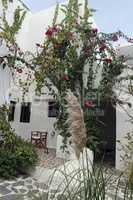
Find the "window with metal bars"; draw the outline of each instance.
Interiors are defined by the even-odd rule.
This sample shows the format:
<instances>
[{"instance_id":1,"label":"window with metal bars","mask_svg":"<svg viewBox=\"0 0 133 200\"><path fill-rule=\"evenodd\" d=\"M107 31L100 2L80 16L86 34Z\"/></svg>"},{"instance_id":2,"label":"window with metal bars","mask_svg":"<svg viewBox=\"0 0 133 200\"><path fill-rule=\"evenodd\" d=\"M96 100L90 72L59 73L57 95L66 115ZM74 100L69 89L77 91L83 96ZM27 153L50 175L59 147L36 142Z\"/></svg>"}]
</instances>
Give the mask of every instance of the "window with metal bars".
<instances>
[{"instance_id":1,"label":"window with metal bars","mask_svg":"<svg viewBox=\"0 0 133 200\"><path fill-rule=\"evenodd\" d=\"M51 100L51 101L48 102L48 117L57 117L59 112L59 107L56 101Z\"/></svg>"},{"instance_id":2,"label":"window with metal bars","mask_svg":"<svg viewBox=\"0 0 133 200\"><path fill-rule=\"evenodd\" d=\"M16 102L14 101L10 101L9 111L8 120L11 121L9 122L14 121L14 117L15 113Z\"/></svg>"},{"instance_id":3,"label":"window with metal bars","mask_svg":"<svg viewBox=\"0 0 133 200\"><path fill-rule=\"evenodd\" d=\"M31 103L29 102L23 102L21 105L21 109L20 122L25 123L29 123L30 122L31 110Z\"/></svg>"}]
</instances>

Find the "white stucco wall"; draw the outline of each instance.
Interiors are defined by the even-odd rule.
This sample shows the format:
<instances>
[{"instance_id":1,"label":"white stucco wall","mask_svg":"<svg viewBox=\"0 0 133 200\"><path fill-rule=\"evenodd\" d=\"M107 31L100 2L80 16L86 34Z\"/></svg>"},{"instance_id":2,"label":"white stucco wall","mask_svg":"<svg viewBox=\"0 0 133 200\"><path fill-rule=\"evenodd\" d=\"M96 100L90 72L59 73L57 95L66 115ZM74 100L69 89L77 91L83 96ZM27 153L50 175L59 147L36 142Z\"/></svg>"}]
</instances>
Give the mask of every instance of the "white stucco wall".
<instances>
[{"instance_id":1,"label":"white stucco wall","mask_svg":"<svg viewBox=\"0 0 133 200\"><path fill-rule=\"evenodd\" d=\"M126 141L124 137L125 137L127 133L133 131L133 126L129 120L130 120L130 119L126 113L118 106L116 112L116 117L117 115L116 122L116 137L117 135L116 139L117 141L119 140L122 144L126 144ZM119 169L124 169L124 164L121 160L121 155L123 155L123 153L124 152L120 151L120 146L118 142L116 142L116 168ZM129 112L130 114L130 109L127 109Z\"/></svg>"},{"instance_id":2,"label":"white stucco wall","mask_svg":"<svg viewBox=\"0 0 133 200\"><path fill-rule=\"evenodd\" d=\"M9 100L9 92L11 76L10 70L7 68L3 69L1 65L0 67L0 105L7 103L10 103L8 102ZM6 12L6 18L9 24L12 24L13 20L13 14L15 10L18 6L23 9L27 11L28 12L29 12L19 0L14 0L12 4L12 2L9 3L8 10ZM6 47L5 42L2 42L2 45L0 45L0 57L4 56L8 54L8 49ZM2 16L3 10L2 3L0 0L0 16ZM2 23L0 19L0 24L2 27Z\"/></svg>"},{"instance_id":3,"label":"white stucco wall","mask_svg":"<svg viewBox=\"0 0 133 200\"><path fill-rule=\"evenodd\" d=\"M30 15L30 13L25 20L25 22L24 26L26 26L28 27L21 31L24 33L20 35L20 43L21 47L24 51L27 50L33 52L33 53L36 52L36 43L43 43L45 37L45 33L48 28L48 27L52 25L52 22L55 11L56 5L35 14ZM58 21L62 21L60 20L63 19L64 14L60 10Z\"/></svg>"},{"instance_id":4,"label":"white stucco wall","mask_svg":"<svg viewBox=\"0 0 133 200\"><path fill-rule=\"evenodd\" d=\"M31 107L31 112L30 123L21 123L20 121L21 103L17 103L15 111L14 122L11 123L13 128L14 128L17 134L23 138L26 139L30 140L31 138L31 131L47 131L48 133L48 142L47 144L49 148L56 148L56 135L53 136L52 133L53 129L53 125L55 121L55 118L48 118L48 102L49 101L45 100L41 102L37 105L33 105L35 104L32 102Z\"/></svg>"},{"instance_id":5,"label":"white stucco wall","mask_svg":"<svg viewBox=\"0 0 133 200\"><path fill-rule=\"evenodd\" d=\"M24 98L25 102L31 102L31 109L30 122L28 123L24 123L20 122L21 109L22 95L21 91L17 86L15 89L12 83L12 95L9 100L13 100L17 102L15 112L14 120L11 124L12 126L15 130L17 134L25 139L31 140L31 131L47 131L48 133L48 137L47 144L48 148L56 148L56 143L57 131L55 135L53 135L54 127L54 123L56 122L56 118L52 117L49 118L48 115L48 104L49 100L53 100L53 98L49 93L49 91L47 87L44 87L42 91L44 94L39 97L40 96L36 96L35 91L36 84L34 81L30 86L28 94L26 94Z\"/></svg>"},{"instance_id":6,"label":"white stucco wall","mask_svg":"<svg viewBox=\"0 0 133 200\"><path fill-rule=\"evenodd\" d=\"M116 168L118 169L122 169L124 168L124 164L121 160L121 155L124 153L118 149L120 149L119 143L117 142L118 140L121 141L122 144L126 144L124 143L126 142L124 137L125 137L127 133L133 131L133 124L131 124L130 119L127 113L119 106L117 106L116 111L116 147ZM126 64L133 66L133 45L128 45L130 44L122 46L118 49L118 55L124 55L127 59ZM132 104L132 107L130 108L126 105L124 105L124 109L131 115L133 116L133 97L130 95L126 94L123 92L121 92L120 95L120 99L124 100ZM123 73L126 74L133 75L133 71L129 71L129 70ZM128 86L127 85L126 81L125 83L124 81L124 87Z\"/></svg>"},{"instance_id":7,"label":"white stucco wall","mask_svg":"<svg viewBox=\"0 0 133 200\"><path fill-rule=\"evenodd\" d=\"M9 103L9 96L10 82L10 70L8 68L2 69L0 66L0 106L6 103L6 104Z\"/></svg>"}]
</instances>

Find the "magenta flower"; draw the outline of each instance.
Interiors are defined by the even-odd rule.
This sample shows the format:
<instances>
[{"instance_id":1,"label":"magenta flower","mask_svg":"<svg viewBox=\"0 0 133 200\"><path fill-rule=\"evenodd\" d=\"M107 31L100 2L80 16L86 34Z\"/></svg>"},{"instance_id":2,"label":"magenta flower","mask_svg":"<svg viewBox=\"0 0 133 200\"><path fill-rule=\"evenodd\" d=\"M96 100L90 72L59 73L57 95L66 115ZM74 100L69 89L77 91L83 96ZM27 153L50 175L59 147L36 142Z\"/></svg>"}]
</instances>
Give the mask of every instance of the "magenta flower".
<instances>
[{"instance_id":1,"label":"magenta flower","mask_svg":"<svg viewBox=\"0 0 133 200\"><path fill-rule=\"evenodd\" d=\"M17 69L18 74L19 73L22 73L24 71L21 69Z\"/></svg>"},{"instance_id":2,"label":"magenta flower","mask_svg":"<svg viewBox=\"0 0 133 200\"><path fill-rule=\"evenodd\" d=\"M69 81L69 77L66 73L63 77L63 80L68 81Z\"/></svg>"},{"instance_id":3,"label":"magenta flower","mask_svg":"<svg viewBox=\"0 0 133 200\"><path fill-rule=\"evenodd\" d=\"M61 30L56 26L52 27L51 27L46 31L45 35L49 38L53 37L54 33L57 33Z\"/></svg>"},{"instance_id":4,"label":"magenta flower","mask_svg":"<svg viewBox=\"0 0 133 200\"><path fill-rule=\"evenodd\" d=\"M54 32L52 28L50 28L45 32L47 33L45 33L48 38L51 38L52 37Z\"/></svg>"},{"instance_id":5,"label":"magenta flower","mask_svg":"<svg viewBox=\"0 0 133 200\"><path fill-rule=\"evenodd\" d=\"M92 101L88 100L86 100L84 105L85 105L86 108L90 108L94 107L94 105Z\"/></svg>"},{"instance_id":6,"label":"magenta flower","mask_svg":"<svg viewBox=\"0 0 133 200\"><path fill-rule=\"evenodd\" d=\"M112 59L110 58L104 58L103 61L108 64L111 64L112 63Z\"/></svg>"},{"instance_id":7,"label":"magenta flower","mask_svg":"<svg viewBox=\"0 0 133 200\"><path fill-rule=\"evenodd\" d=\"M112 39L114 42L118 41L118 37L115 33L112 37Z\"/></svg>"},{"instance_id":8,"label":"magenta flower","mask_svg":"<svg viewBox=\"0 0 133 200\"><path fill-rule=\"evenodd\" d=\"M107 48L106 44L103 44L99 49L100 52L102 52Z\"/></svg>"}]
</instances>

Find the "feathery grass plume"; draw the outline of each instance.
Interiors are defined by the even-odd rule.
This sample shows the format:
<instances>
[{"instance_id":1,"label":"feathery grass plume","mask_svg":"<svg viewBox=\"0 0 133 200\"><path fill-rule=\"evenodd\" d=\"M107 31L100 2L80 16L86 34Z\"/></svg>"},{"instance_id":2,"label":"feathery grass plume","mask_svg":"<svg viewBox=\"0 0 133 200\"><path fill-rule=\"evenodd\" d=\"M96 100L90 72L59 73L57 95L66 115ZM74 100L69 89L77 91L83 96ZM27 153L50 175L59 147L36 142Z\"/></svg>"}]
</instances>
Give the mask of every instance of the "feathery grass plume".
<instances>
[{"instance_id":1,"label":"feathery grass plume","mask_svg":"<svg viewBox=\"0 0 133 200\"><path fill-rule=\"evenodd\" d=\"M67 102L67 106L68 118L67 122L69 126L69 131L72 137L72 141L74 144L75 152L78 159L79 159L80 155L80 154L83 150L83 149L86 145L87 138L86 134L86 130L84 121L84 117L82 109L80 105L76 96L69 90L68 90L65 98Z\"/></svg>"}]
</instances>

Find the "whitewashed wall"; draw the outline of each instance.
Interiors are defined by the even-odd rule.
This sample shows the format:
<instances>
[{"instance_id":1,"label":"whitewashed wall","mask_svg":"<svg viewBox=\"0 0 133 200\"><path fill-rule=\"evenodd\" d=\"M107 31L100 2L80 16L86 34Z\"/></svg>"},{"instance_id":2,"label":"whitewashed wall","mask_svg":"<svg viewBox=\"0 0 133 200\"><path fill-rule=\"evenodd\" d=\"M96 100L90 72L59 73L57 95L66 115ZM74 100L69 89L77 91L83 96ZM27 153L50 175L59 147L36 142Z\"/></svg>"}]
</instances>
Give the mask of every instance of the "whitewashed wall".
<instances>
[{"instance_id":1,"label":"whitewashed wall","mask_svg":"<svg viewBox=\"0 0 133 200\"><path fill-rule=\"evenodd\" d=\"M7 105L9 102L9 96L10 82L10 72L8 68L2 69L0 66L0 106L6 103Z\"/></svg>"},{"instance_id":2,"label":"whitewashed wall","mask_svg":"<svg viewBox=\"0 0 133 200\"><path fill-rule=\"evenodd\" d=\"M10 100L13 100L17 102L15 112L14 121L12 122L12 126L15 130L17 134L25 139L31 140L31 131L47 131L48 133L48 142L47 144L49 148L56 148L56 142L57 132L54 136L53 134L54 128L54 123L56 122L56 118L48 117L48 104L49 100L53 100L53 98L49 93L49 91L47 87L45 87L42 89L43 95L39 96L36 96L35 91L36 83L34 82L30 85L29 92L26 94L24 98L25 102L31 102L31 110L30 123L24 123L20 122L21 109L22 95L22 91L17 87L15 88L13 84L13 82L11 86L12 96L11 94Z\"/></svg>"},{"instance_id":3,"label":"whitewashed wall","mask_svg":"<svg viewBox=\"0 0 133 200\"><path fill-rule=\"evenodd\" d=\"M119 169L124 169L124 164L121 160L121 155L123 155L123 153L124 152L120 151L120 146L118 142L117 142L118 140L121 141L122 144L126 144L127 141L126 141L124 137L125 137L127 133L133 131L133 126L130 122L129 119L130 121L130 119L126 113L118 106L116 112L116 136L117 134L116 141L117 139L116 144L116 168ZM131 110L129 109L127 109L129 112L129 114Z\"/></svg>"},{"instance_id":4,"label":"whitewashed wall","mask_svg":"<svg viewBox=\"0 0 133 200\"><path fill-rule=\"evenodd\" d=\"M130 123L130 119L127 113L119 106L117 106L116 111L116 139L117 140L121 141L122 144L126 144L124 143L126 142L124 137L125 137L127 133L133 131L133 124ZM128 45L130 44L122 46L118 49L118 55L124 55L127 59L126 64L133 66L133 45ZM124 105L124 109L130 114L133 115L133 97L122 92L120 95L120 97L121 99L126 101L132 104L132 108L130 108L126 105ZM119 144L116 140L116 166L117 169L122 169L124 168L124 164L121 160L121 155L123 155L123 152L119 150L120 148ZM133 75L133 71L127 71L123 73L126 74ZM126 82L124 82L125 86L127 85Z\"/></svg>"},{"instance_id":5,"label":"whitewashed wall","mask_svg":"<svg viewBox=\"0 0 133 200\"><path fill-rule=\"evenodd\" d=\"M0 68L0 105L7 103L8 103L9 99L9 92L11 77L10 70L7 68L3 69L1 65ZM28 12L29 12L20 1L16 0L14 0L12 4L12 2L9 3L8 11L7 9L7 15L6 15L8 23L11 24L12 24L13 20L13 14L15 10L18 6L23 9L27 11ZM8 49L7 49L5 44L3 41L1 46L0 44L0 57L3 56L7 55L8 53ZM3 8L2 6L2 2L0 0L0 16L2 16L2 12ZM0 23L2 27L2 23L0 21Z\"/></svg>"},{"instance_id":6,"label":"whitewashed wall","mask_svg":"<svg viewBox=\"0 0 133 200\"><path fill-rule=\"evenodd\" d=\"M23 24L28 27L24 29L23 31L22 29L23 34L20 35L20 44L22 49L27 50L32 52L36 52L36 43L43 43L45 37L45 33L48 28L48 27L52 25L52 22L55 11L56 6L53 6L49 8L35 14L30 15L30 13L25 20L25 24ZM60 12L59 15L58 21L62 21L60 20L63 19L64 14L62 13L64 12Z\"/></svg>"},{"instance_id":7,"label":"whitewashed wall","mask_svg":"<svg viewBox=\"0 0 133 200\"><path fill-rule=\"evenodd\" d=\"M51 148L56 148L56 135L53 135L53 125L55 121L55 118L48 118L48 100L46 99L43 100L45 101L42 101L37 105L34 104L34 102L32 102L31 107L31 114L30 123L21 123L20 121L21 103L17 103L15 112L14 121L13 123L12 121L12 126L15 130L17 134L25 139L31 140L31 131L47 131L48 133L48 147Z\"/></svg>"}]
</instances>

